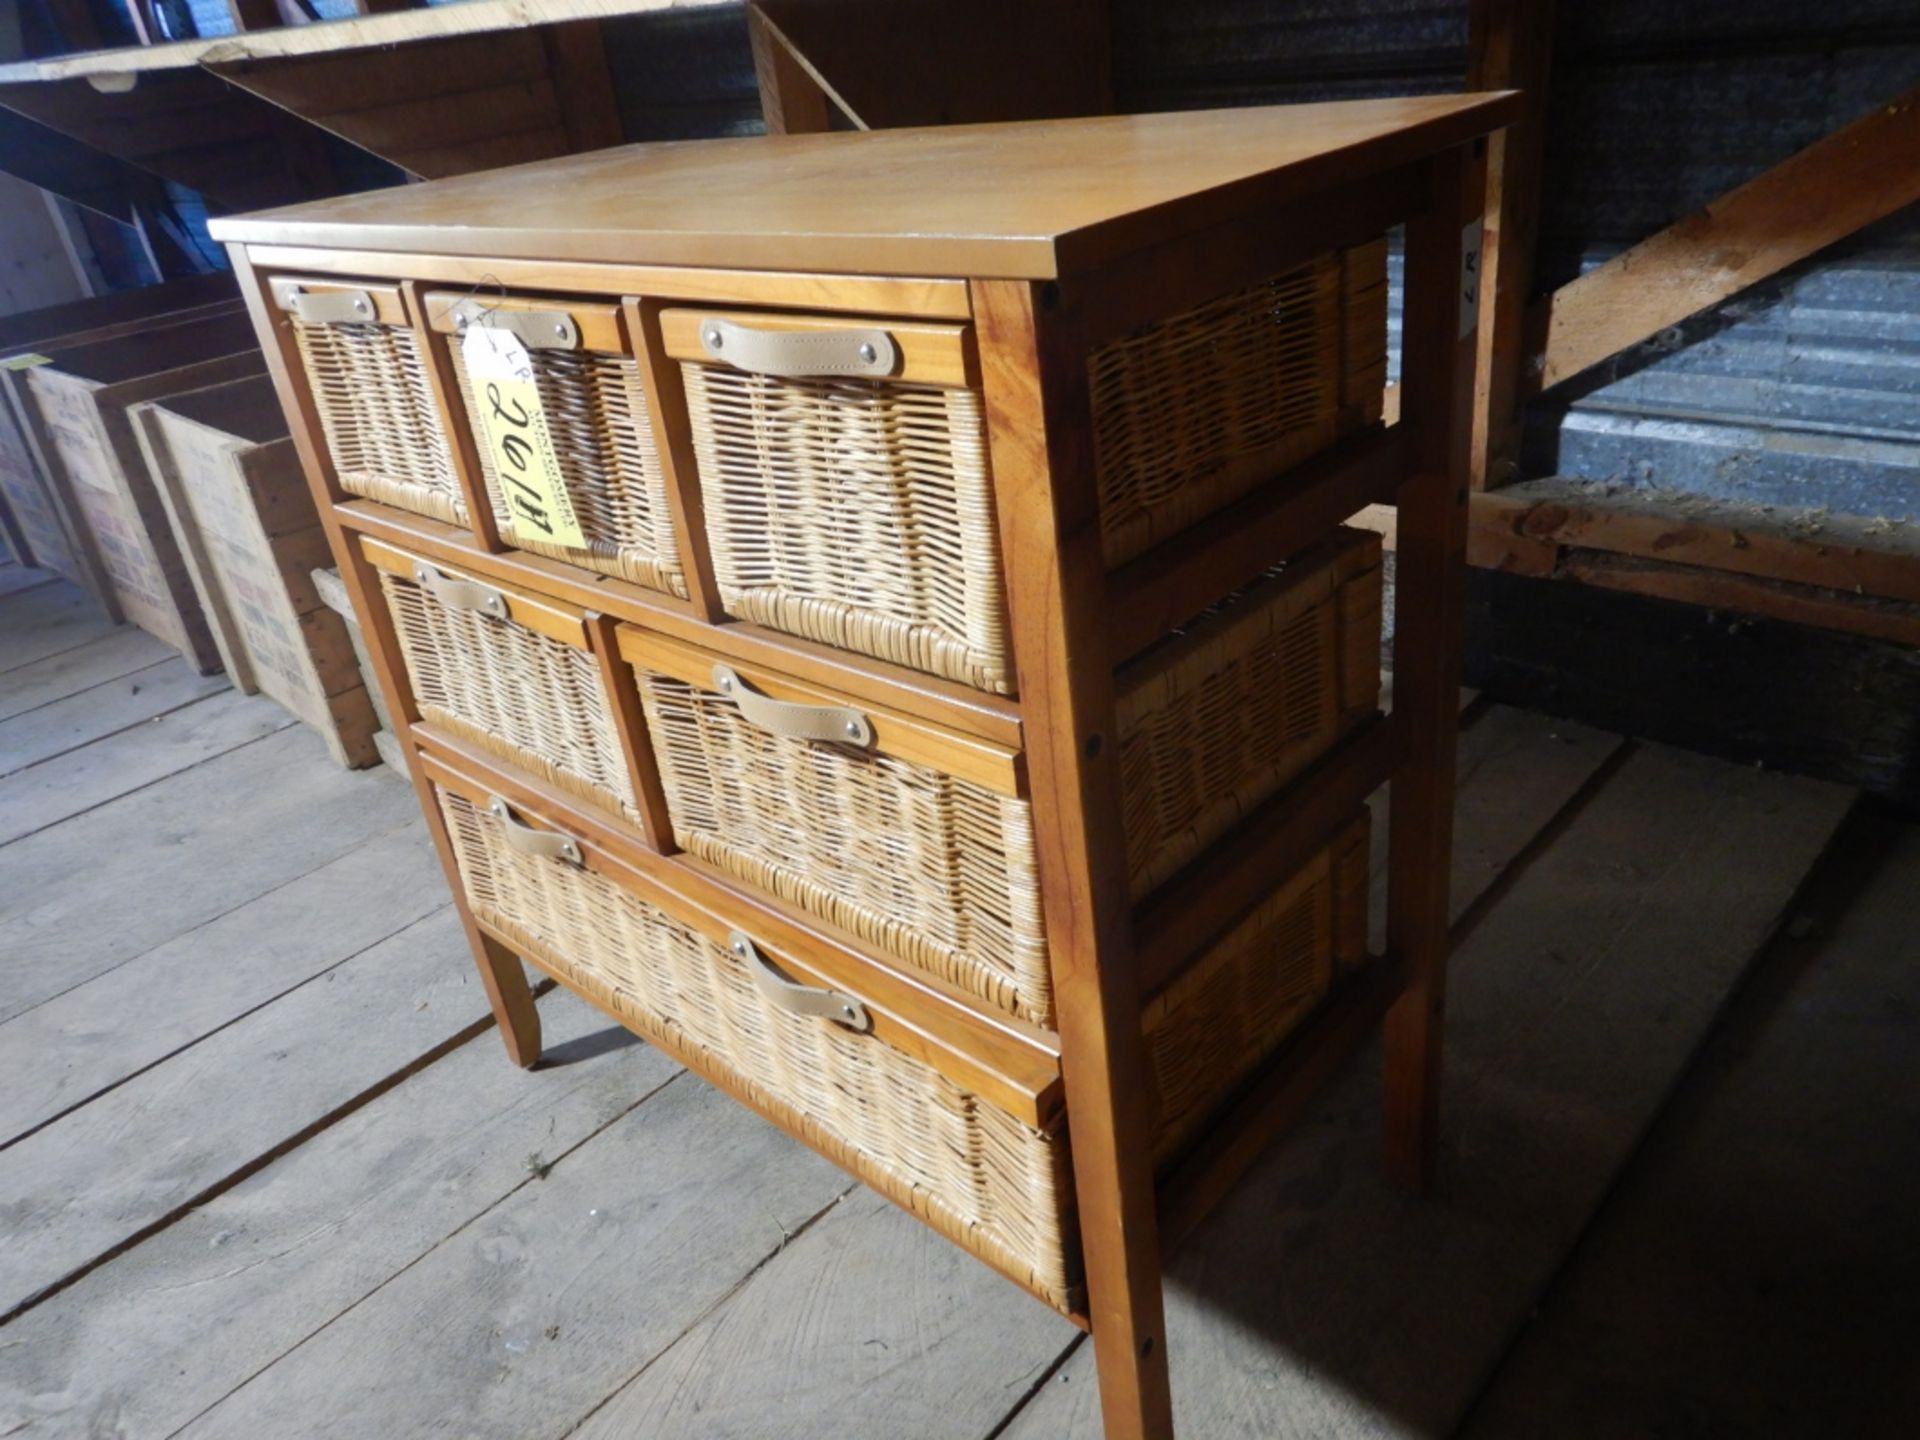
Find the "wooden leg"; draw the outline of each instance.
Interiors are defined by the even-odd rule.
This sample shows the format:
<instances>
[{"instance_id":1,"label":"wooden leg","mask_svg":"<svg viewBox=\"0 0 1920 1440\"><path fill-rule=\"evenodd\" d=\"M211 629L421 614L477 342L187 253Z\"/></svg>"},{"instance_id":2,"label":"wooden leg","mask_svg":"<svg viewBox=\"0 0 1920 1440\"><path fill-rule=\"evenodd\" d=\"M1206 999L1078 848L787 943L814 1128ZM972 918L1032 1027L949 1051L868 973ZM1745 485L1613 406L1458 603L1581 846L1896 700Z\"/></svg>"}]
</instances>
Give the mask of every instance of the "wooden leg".
<instances>
[{"instance_id":1,"label":"wooden leg","mask_svg":"<svg viewBox=\"0 0 1920 1440\"><path fill-rule=\"evenodd\" d=\"M976 283L974 301L1033 804L1037 854L1053 976L1092 1329L1107 1440L1170 1440L1173 1434L1138 981L1133 952L1105 618L1105 571L1100 551L1084 346L1054 292L1014 281Z\"/></svg>"},{"instance_id":2,"label":"wooden leg","mask_svg":"<svg viewBox=\"0 0 1920 1440\"><path fill-rule=\"evenodd\" d=\"M536 1064L541 1052L540 1022L521 959L480 930L470 911L456 857L436 796L416 762L412 726L420 717L411 693L399 641L373 568L355 538L344 531L332 506L342 496L321 438L321 428L285 321L272 306L266 287L239 247L230 247L236 277L260 335L274 337L262 352L285 412L298 420L291 430L345 588L362 626L362 637L431 834L510 1059L524 1067Z\"/></svg>"},{"instance_id":3,"label":"wooden leg","mask_svg":"<svg viewBox=\"0 0 1920 1440\"><path fill-rule=\"evenodd\" d=\"M1477 276L1463 276L1464 232L1481 213L1484 165L1476 153L1458 150L1433 160L1429 204L1408 225L1402 424L1411 425L1411 474L1400 495L1396 554L1393 723L1402 728L1404 757L1391 786L1387 946L1406 963L1407 988L1388 1014L1385 1030L1385 1120L1387 1164L1393 1176L1410 1187L1425 1191L1434 1180L1450 904L1452 820L1465 580L1465 549L1477 319L1461 296L1478 292Z\"/></svg>"},{"instance_id":4,"label":"wooden leg","mask_svg":"<svg viewBox=\"0 0 1920 1440\"><path fill-rule=\"evenodd\" d=\"M523 1068L531 1068L541 1058L542 1042L540 1017L524 965L519 956L469 923L469 933L478 969L510 1060Z\"/></svg>"}]
</instances>

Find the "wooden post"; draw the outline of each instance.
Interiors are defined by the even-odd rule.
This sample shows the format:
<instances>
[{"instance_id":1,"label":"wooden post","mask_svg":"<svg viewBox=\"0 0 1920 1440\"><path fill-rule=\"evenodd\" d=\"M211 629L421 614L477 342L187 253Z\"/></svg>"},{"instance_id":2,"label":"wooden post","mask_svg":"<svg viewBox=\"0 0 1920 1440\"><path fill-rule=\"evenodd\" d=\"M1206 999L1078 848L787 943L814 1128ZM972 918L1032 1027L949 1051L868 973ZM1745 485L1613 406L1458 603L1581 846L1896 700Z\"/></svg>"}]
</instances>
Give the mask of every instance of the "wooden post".
<instances>
[{"instance_id":1,"label":"wooden post","mask_svg":"<svg viewBox=\"0 0 1920 1440\"><path fill-rule=\"evenodd\" d=\"M1053 975L1091 1319L1107 1440L1171 1440L1172 1426L1139 988L1134 961L1105 612L1106 579L1101 549L1084 347L1070 317L1060 312L1058 287L989 280L972 286L1000 535L1008 581L1011 632L1023 710L1042 897Z\"/></svg>"},{"instance_id":2,"label":"wooden post","mask_svg":"<svg viewBox=\"0 0 1920 1440\"><path fill-rule=\"evenodd\" d=\"M1517 476L1522 398L1527 391L1526 372L1534 359L1524 340L1537 246L1548 83L1550 77L1554 7L1552 0L1472 0L1469 22L1468 90L1520 89L1519 108L1509 125L1490 139L1488 155L1488 204L1483 252L1482 292L1471 478L1475 489L1494 488Z\"/></svg>"},{"instance_id":3,"label":"wooden post","mask_svg":"<svg viewBox=\"0 0 1920 1440\"><path fill-rule=\"evenodd\" d=\"M509 1058L523 1068L537 1063L541 1052L541 1023L521 959L480 930L470 913L456 857L432 788L415 761L412 727L420 717L408 685L398 637L371 565L358 543L345 532L331 502L342 495L322 438L320 425L286 318L275 308L266 281L254 270L242 245L228 247L240 292L263 342L263 358L289 422L293 439L354 610L364 620L363 638L415 787Z\"/></svg>"},{"instance_id":4,"label":"wooden post","mask_svg":"<svg viewBox=\"0 0 1920 1440\"><path fill-rule=\"evenodd\" d=\"M1424 1191L1433 1181L1448 938L1452 816L1462 640L1474 363L1477 341L1477 290L1465 276L1463 260L1484 200L1484 163L1478 148L1445 153L1432 161L1427 206L1408 221L1401 423L1409 426L1410 470L1399 500L1395 582L1394 723L1402 729L1402 761L1391 786L1387 947L1406 968L1407 988L1388 1014L1385 1037L1385 1118L1388 1167L1400 1181Z\"/></svg>"}]
</instances>

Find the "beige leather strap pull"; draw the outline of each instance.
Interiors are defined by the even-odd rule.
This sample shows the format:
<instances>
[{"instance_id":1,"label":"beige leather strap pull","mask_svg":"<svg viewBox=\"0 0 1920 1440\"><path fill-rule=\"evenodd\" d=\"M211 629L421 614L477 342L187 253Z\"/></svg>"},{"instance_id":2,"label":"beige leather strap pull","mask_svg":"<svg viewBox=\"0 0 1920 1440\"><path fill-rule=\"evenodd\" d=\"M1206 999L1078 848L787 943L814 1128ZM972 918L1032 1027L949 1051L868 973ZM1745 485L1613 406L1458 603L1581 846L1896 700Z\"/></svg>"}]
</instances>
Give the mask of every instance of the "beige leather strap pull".
<instances>
[{"instance_id":1,"label":"beige leather strap pull","mask_svg":"<svg viewBox=\"0 0 1920 1440\"><path fill-rule=\"evenodd\" d=\"M512 309L492 307L478 297L464 297L449 307L455 329L463 335L475 325L514 334L530 349L574 350L581 346L580 329L570 315L559 310Z\"/></svg>"},{"instance_id":2,"label":"beige leather strap pull","mask_svg":"<svg viewBox=\"0 0 1920 1440\"><path fill-rule=\"evenodd\" d=\"M513 815L511 808L503 797L495 796L489 800L488 811L503 824L504 835L509 847L521 854L564 861L575 866L584 866L584 860L579 843L569 836L556 832L540 830L526 824Z\"/></svg>"},{"instance_id":3,"label":"beige leather strap pull","mask_svg":"<svg viewBox=\"0 0 1920 1440\"><path fill-rule=\"evenodd\" d=\"M414 569L414 579L442 605L452 608L478 612L500 619L510 618L510 608L503 592L475 581L455 579L422 562L416 562Z\"/></svg>"},{"instance_id":4,"label":"beige leather strap pull","mask_svg":"<svg viewBox=\"0 0 1920 1440\"><path fill-rule=\"evenodd\" d=\"M713 671L714 684L722 694L733 700L743 717L758 728L783 737L809 741L867 747L873 743L873 728L865 716L852 708L779 701L751 689L729 666L716 664Z\"/></svg>"},{"instance_id":5,"label":"beige leather strap pull","mask_svg":"<svg viewBox=\"0 0 1920 1440\"><path fill-rule=\"evenodd\" d=\"M314 292L296 289L287 293L287 304L299 319L311 324L378 323L378 311L372 296L364 290L345 290Z\"/></svg>"},{"instance_id":6,"label":"beige leather strap pull","mask_svg":"<svg viewBox=\"0 0 1920 1440\"><path fill-rule=\"evenodd\" d=\"M790 1014L826 1019L860 1032L870 1030L871 1018L866 1008L860 1001L831 989L801 985L786 979L765 958L745 932L733 931L729 938L729 950L744 963L758 990L769 1003Z\"/></svg>"},{"instance_id":7,"label":"beige leather strap pull","mask_svg":"<svg viewBox=\"0 0 1920 1440\"><path fill-rule=\"evenodd\" d=\"M899 361L898 347L886 330L871 328L820 331L760 329L717 317L702 320L699 327L701 347L711 358L743 371L786 377L841 376L884 377L893 373Z\"/></svg>"}]
</instances>

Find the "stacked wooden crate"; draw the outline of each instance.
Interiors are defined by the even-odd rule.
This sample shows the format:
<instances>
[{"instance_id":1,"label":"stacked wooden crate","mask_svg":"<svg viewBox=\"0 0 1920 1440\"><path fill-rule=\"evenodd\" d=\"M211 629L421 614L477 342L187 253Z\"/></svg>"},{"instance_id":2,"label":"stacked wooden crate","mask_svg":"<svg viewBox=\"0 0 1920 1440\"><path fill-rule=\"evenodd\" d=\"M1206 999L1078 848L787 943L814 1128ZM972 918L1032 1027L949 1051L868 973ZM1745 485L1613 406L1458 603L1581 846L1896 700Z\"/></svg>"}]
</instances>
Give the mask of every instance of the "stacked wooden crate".
<instances>
[{"instance_id":1,"label":"stacked wooden crate","mask_svg":"<svg viewBox=\"0 0 1920 1440\"><path fill-rule=\"evenodd\" d=\"M48 474L34 414L22 401L21 372L46 362L47 352L96 343L181 321L237 310L240 303L230 275L221 274L173 282L0 318L0 498L12 515L21 560L65 577L95 595L118 618L111 591L85 529L75 527Z\"/></svg>"},{"instance_id":2,"label":"stacked wooden crate","mask_svg":"<svg viewBox=\"0 0 1920 1440\"><path fill-rule=\"evenodd\" d=\"M138 440L223 666L242 693L264 692L318 732L339 764L356 768L378 762L375 712L341 617L322 600L313 572L328 561L330 549L269 379L257 376L136 405L131 411Z\"/></svg>"},{"instance_id":3,"label":"stacked wooden crate","mask_svg":"<svg viewBox=\"0 0 1920 1440\"><path fill-rule=\"evenodd\" d=\"M553 975L1093 1332L1112 1436L1169 1435L1159 1245L1208 1207L1307 1091L1388 1012L1392 1155L1415 1178L1429 1158L1442 972L1472 322L1459 301L1481 174L1473 145L1505 111L1497 96L647 149L221 222L510 1053L531 1064L540 1039L522 959ZM1338 521L1388 500L1401 502L1396 715L1378 715L1379 544ZM1383 233L1408 224L1407 397L1398 426L1378 425L1386 325ZM1393 780L1389 954L1369 953L1367 795Z\"/></svg>"},{"instance_id":4,"label":"stacked wooden crate","mask_svg":"<svg viewBox=\"0 0 1920 1440\"><path fill-rule=\"evenodd\" d=\"M168 643L206 674L220 668L220 659L135 433L128 408L142 401L259 372L261 362L256 340L244 314L223 313L48 352L43 363L11 373L20 407L39 442L39 453L69 528L96 555L116 612Z\"/></svg>"}]
</instances>

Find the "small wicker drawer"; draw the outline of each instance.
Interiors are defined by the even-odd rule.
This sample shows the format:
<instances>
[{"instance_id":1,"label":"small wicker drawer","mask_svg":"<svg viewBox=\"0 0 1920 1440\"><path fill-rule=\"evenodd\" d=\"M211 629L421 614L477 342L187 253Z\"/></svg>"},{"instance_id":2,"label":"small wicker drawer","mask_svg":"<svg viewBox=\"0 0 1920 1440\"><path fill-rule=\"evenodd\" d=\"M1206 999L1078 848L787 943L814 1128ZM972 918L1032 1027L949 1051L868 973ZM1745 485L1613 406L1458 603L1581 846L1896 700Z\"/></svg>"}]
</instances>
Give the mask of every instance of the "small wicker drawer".
<instances>
[{"instance_id":1,"label":"small wicker drawer","mask_svg":"<svg viewBox=\"0 0 1920 1440\"><path fill-rule=\"evenodd\" d=\"M516 524L479 417L484 398L474 393L459 339L446 343L499 533L508 544L685 598L688 592L641 372L618 305L536 297L434 292L423 297L429 326L441 335L464 336L476 324L509 331L525 343L566 489L587 544L584 549L542 537L531 525Z\"/></svg>"},{"instance_id":2,"label":"small wicker drawer","mask_svg":"<svg viewBox=\"0 0 1920 1440\"><path fill-rule=\"evenodd\" d=\"M638 823L640 819L634 783L583 613L562 603L471 577L372 539L364 539L363 551L377 571L405 661L410 689L421 718L557 786Z\"/></svg>"},{"instance_id":3,"label":"small wicker drawer","mask_svg":"<svg viewBox=\"0 0 1920 1440\"><path fill-rule=\"evenodd\" d=\"M287 315L338 481L346 491L453 524L469 524L468 511L429 379L427 361L398 287L283 277L271 281L274 301Z\"/></svg>"},{"instance_id":4,"label":"small wicker drawer","mask_svg":"<svg viewBox=\"0 0 1920 1440\"><path fill-rule=\"evenodd\" d=\"M896 957L1018 1016L1049 1026L1054 1017L1030 808L1019 754L872 707L849 707L840 696L663 635L624 627L620 654L633 665L677 843L692 854L821 916ZM1136 899L1225 834L1243 812L1275 792L1377 704L1379 624L1378 541L1362 532L1345 532L1201 618L1123 671L1118 707L1130 868Z\"/></svg>"},{"instance_id":5,"label":"small wicker drawer","mask_svg":"<svg viewBox=\"0 0 1920 1440\"><path fill-rule=\"evenodd\" d=\"M1012 690L1004 581L990 485L986 434L971 333L963 326L676 310L661 314L667 356L680 362L714 568L723 603L737 617L1000 693Z\"/></svg>"},{"instance_id":6,"label":"small wicker drawer","mask_svg":"<svg viewBox=\"0 0 1920 1440\"><path fill-rule=\"evenodd\" d=\"M1088 361L1104 553L1109 567L1118 566L1361 426L1379 419L1386 374L1387 289L1385 240L1344 251L1332 251L1267 280L1156 322L1097 349Z\"/></svg>"},{"instance_id":7,"label":"small wicker drawer","mask_svg":"<svg viewBox=\"0 0 1920 1440\"><path fill-rule=\"evenodd\" d=\"M817 979L787 955L771 956L749 917L722 919L659 887L591 846L492 796L442 783L438 795L474 917L514 949L596 1001L637 1032L765 1114L1057 1308L1070 1311L1081 1304L1068 1148L1057 1124L1044 1130L982 1097L948 1055L939 1066L894 1044L909 1031L867 996L804 982Z\"/></svg>"}]
</instances>

